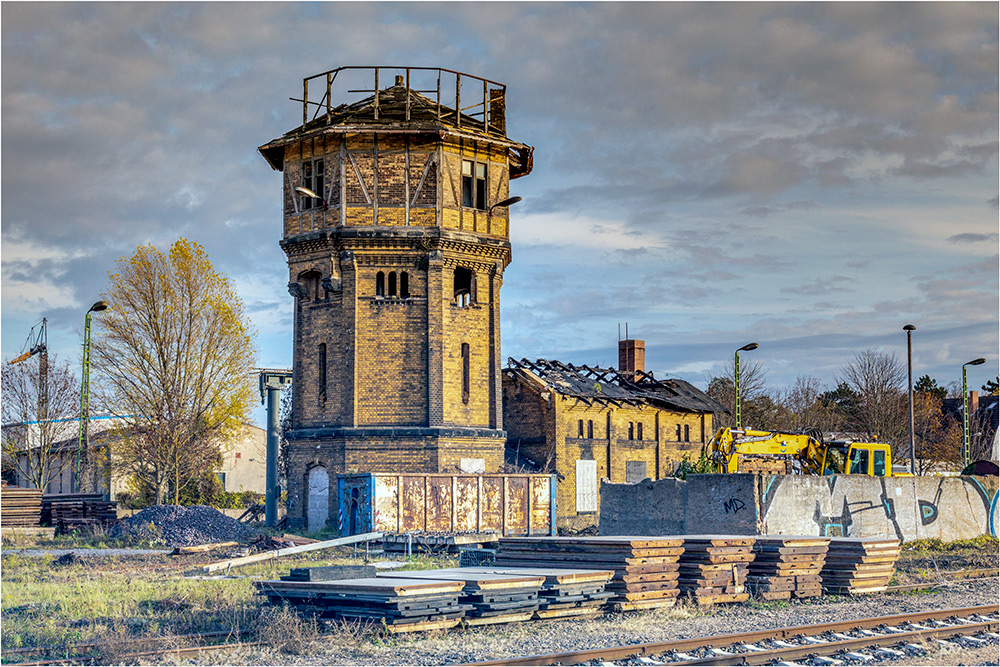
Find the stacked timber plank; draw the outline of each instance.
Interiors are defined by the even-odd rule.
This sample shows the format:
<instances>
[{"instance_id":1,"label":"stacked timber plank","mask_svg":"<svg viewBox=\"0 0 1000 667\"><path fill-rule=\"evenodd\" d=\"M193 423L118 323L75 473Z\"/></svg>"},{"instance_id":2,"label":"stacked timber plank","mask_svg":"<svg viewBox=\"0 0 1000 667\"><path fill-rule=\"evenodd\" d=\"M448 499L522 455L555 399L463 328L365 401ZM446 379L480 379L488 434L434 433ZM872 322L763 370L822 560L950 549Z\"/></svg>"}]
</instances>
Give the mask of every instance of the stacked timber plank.
<instances>
[{"instance_id":1,"label":"stacked timber plank","mask_svg":"<svg viewBox=\"0 0 1000 667\"><path fill-rule=\"evenodd\" d=\"M753 547L756 558L748 564L747 591L768 600L787 600L793 598L813 597L822 595L821 572L831 538L822 537L777 535L773 536L758 536Z\"/></svg>"},{"instance_id":2,"label":"stacked timber plank","mask_svg":"<svg viewBox=\"0 0 1000 667\"><path fill-rule=\"evenodd\" d=\"M314 614L321 617L345 620L366 620L385 624L388 630L393 633L454 627L472 607L459 603L464 584L460 581L435 580L427 578L401 578L373 577L369 578L328 581L270 581L254 582L257 592L266 597L270 604L288 604L301 612Z\"/></svg>"},{"instance_id":3,"label":"stacked timber plank","mask_svg":"<svg viewBox=\"0 0 1000 667\"><path fill-rule=\"evenodd\" d=\"M678 589L701 605L720 603L742 602L749 598L745 585L749 564L755 557L753 549L755 538L746 536L690 535L683 537L683 552L680 561Z\"/></svg>"},{"instance_id":4,"label":"stacked timber plank","mask_svg":"<svg viewBox=\"0 0 1000 667\"><path fill-rule=\"evenodd\" d=\"M434 569L435 570L382 572L377 576L389 579L417 579L455 581L463 585L459 603L470 607L464 622L468 625L481 625L530 620L539 606L539 593L545 578L538 575L510 574L500 574L485 572L470 572L468 568Z\"/></svg>"},{"instance_id":5,"label":"stacked timber plank","mask_svg":"<svg viewBox=\"0 0 1000 667\"><path fill-rule=\"evenodd\" d=\"M36 527L40 525L42 492L37 489L30 489L2 484L0 491L0 526L11 526Z\"/></svg>"},{"instance_id":6,"label":"stacked timber plank","mask_svg":"<svg viewBox=\"0 0 1000 667\"><path fill-rule=\"evenodd\" d=\"M110 525L117 521L116 502L105 500L103 494L97 493L83 493L79 494L48 494L41 497L42 510L42 522L51 525L57 526L66 531L81 526L99 524Z\"/></svg>"},{"instance_id":7,"label":"stacked timber plank","mask_svg":"<svg viewBox=\"0 0 1000 667\"><path fill-rule=\"evenodd\" d=\"M586 569L607 569L615 573L605 589L615 595L607 600L614 610L627 611L673 605L678 594L677 582L679 566L678 559L683 550L683 538L677 537L592 536L588 537L514 537L501 539L495 563L497 567L532 567Z\"/></svg>"},{"instance_id":8,"label":"stacked timber plank","mask_svg":"<svg viewBox=\"0 0 1000 667\"><path fill-rule=\"evenodd\" d=\"M900 541L895 539L861 538L832 538L821 573L823 590L829 593L840 594L853 594L879 592L885 590L894 573L895 565L901 550Z\"/></svg>"},{"instance_id":9,"label":"stacked timber plank","mask_svg":"<svg viewBox=\"0 0 1000 667\"><path fill-rule=\"evenodd\" d=\"M542 576L544 580L538 596L538 609L534 614L533 618L541 620L594 615L601 613L606 600L616 595L605 590L608 583L614 575L614 571L606 570L551 568L525 568L481 566L462 568L463 571L509 575Z\"/></svg>"}]
</instances>

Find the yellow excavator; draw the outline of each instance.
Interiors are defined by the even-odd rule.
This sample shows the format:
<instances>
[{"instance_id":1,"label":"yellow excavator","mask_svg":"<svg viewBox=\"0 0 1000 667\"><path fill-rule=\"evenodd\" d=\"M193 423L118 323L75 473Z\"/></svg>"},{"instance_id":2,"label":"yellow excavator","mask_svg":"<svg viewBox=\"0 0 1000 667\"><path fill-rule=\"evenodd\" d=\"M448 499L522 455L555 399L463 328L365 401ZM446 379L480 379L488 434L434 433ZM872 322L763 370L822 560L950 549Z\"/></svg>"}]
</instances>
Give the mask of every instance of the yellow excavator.
<instances>
[{"instance_id":1,"label":"yellow excavator","mask_svg":"<svg viewBox=\"0 0 1000 667\"><path fill-rule=\"evenodd\" d=\"M791 433L723 428L704 446L703 453L714 465L717 473L754 472L777 474L808 474L812 475L857 474L879 477L904 476L892 470L890 445L882 443L846 442L836 441L824 442L820 431L812 430L802 433Z\"/></svg>"}]
</instances>

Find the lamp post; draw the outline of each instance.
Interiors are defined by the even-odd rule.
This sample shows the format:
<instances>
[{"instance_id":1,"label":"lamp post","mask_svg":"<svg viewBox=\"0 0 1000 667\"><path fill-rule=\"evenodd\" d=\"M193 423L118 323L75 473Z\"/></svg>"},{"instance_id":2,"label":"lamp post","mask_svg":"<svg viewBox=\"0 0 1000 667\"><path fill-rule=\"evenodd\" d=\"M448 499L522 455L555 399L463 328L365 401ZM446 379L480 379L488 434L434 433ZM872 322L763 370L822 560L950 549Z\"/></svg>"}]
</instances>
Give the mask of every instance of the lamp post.
<instances>
[{"instance_id":1,"label":"lamp post","mask_svg":"<svg viewBox=\"0 0 1000 667\"><path fill-rule=\"evenodd\" d=\"M523 199L519 196L514 196L496 203L489 207L487 211L487 233L492 233L492 225L493 209L500 207L508 207L521 201Z\"/></svg>"},{"instance_id":2,"label":"lamp post","mask_svg":"<svg viewBox=\"0 0 1000 667\"><path fill-rule=\"evenodd\" d=\"M963 412L963 468L969 465L970 461L970 438L969 415L969 410L966 367L972 365L981 365L986 362L986 358L978 358L963 364L962 369Z\"/></svg>"},{"instance_id":3,"label":"lamp post","mask_svg":"<svg viewBox=\"0 0 1000 667\"><path fill-rule=\"evenodd\" d=\"M912 342L911 333L917 328L911 324L907 324L903 328L907 336L907 358L908 380L909 433L910 474L915 476L915 437L914 418L913 395L912 364Z\"/></svg>"},{"instance_id":4,"label":"lamp post","mask_svg":"<svg viewBox=\"0 0 1000 667\"><path fill-rule=\"evenodd\" d=\"M758 348L758 343L749 343L736 350L735 354L734 375L734 381L735 399L734 403L735 423L735 427L738 431L741 427L741 399L740 376L740 364L739 351L750 351Z\"/></svg>"},{"instance_id":5,"label":"lamp post","mask_svg":"<svg viewBox=\"0 0 1000 667\"><path fill-rule=\"evenodd\" d=\"M76 464L75 485L75 491L79 493L81 488L83 461L85 448L89 448L88 428L89 422L89 386L91 313L106 310L109 304L102 300L93 304L86 313L84 334L83 351L81 397L79 438Z\"/></svg>"}]
</instances>

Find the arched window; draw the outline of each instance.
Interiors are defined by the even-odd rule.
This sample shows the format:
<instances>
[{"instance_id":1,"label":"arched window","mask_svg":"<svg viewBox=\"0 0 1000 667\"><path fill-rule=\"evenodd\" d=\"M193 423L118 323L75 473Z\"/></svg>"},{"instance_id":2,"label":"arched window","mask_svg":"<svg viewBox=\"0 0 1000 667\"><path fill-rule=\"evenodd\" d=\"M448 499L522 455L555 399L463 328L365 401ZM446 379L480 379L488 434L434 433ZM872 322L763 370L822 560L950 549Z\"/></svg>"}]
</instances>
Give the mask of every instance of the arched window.
<instances>
[{"instance_id":1,"label":"arched window","mask_svg":"<svg viewBox=\"0 0 1000 667\"><path fill-rule=\"evenodd\" d=\"M587 426L587 439L593 439L594 437L593 421L588 419Z\"/></svg>"},{"instance_id":2,"label":"arched window","mask_svg":"<svg viewBox=\"0 0 1000 667\"><path fill-rule=\"evenodd\" d=\"M470 348L468 343L463 343L461 347L462 365L462 400L464 404L468 404L470 396Z\"/></svg>"},{"instance_id":3,"label":"arched window","mask_svg":"<svg viewBox=\"0 0 1000 667\"><path fill-rule=\"evenodd\" d=\"M397 276L396 272L390 272L388 275L388 287L387 296L392 297L397 296Z\"/></svg>"},{"instance_id":4,"label":"arched window","mask_svg":"<svg viewBox=\"0 0 1000 667\"><path fill-rule=\"evenodd\" d=\"M643 439L643 425L641 422L637 423L637 440L642 441Z\"/></svg>"},{"instance_id":5,"label":"arched window","mask_svg":"<svg viewBox=\"0 0 1000 667\"><path fill-rule=\"evenodd\" d=\"M399 295L402 298L409 298L410 294L409 295L408 274L406 271L400 272Z\"/></svg>"},{"instance_id":6,"label":"arched window","mask_svg":"<svg viewBox=\"0 0 1000 667\"><path fill-rule=\"evenodd\" d=\"M682 435L682 428L680 424L676 424L676 441L681 441Z\"/></svg>"},{"instance_id":7,"label":"arched window","mask_svg":"<svg viewBox=\"0 0 1000 667\"><path fill-rule=\"evenodd\" d=\"M584 423L582 419L578 420L578 437L583 439L584 435Z\"/></svg>"},{"instance_id":8,"label":"arched window","mask_svg":"<svg viewBox=\"0 0 1000 667\"><path fill-rule=\"evenodd\" d=\"M376 297L385 297L385 276L384 272L379 271L376 275L376 287L375 291Z\"/></svg>"},{"instance_id":9,"label":"arched window","mask_svg":"<svg viewBox=\"0 0 1000 667\"><path fill-rule=\"evenodd\" d=\"M684 441L689 443L690 439L690 429L689 425L685 425L684 428Z\"/></svg>"},{"instance_id":10,"label":"arched window","mask_svg":"<svg viewBox=\"0 0 1000 667\"><path fill-rule=\"evenodd\" d=\"M305 289L307 293L306 298L316 301L320 300L320 288L321 274L316 271L307 271L299 276L299 281Z\"/></svg>"},{"instance_id":11,"label":"arched window","mask_svg":"<svg viewBox=\"0 0 1000 667\"><path fill-rule=\"evenodd\" d=\"M461 267L456 267L454 274L454 295L455 303L461 307L469 306L470 304L475 302L474 283L474 274L471 270Z\"/></svg>"},{"instance_id":12,"label":"arched window","mask_svg":"<svg viewBox=\"0 0 1000 667\"><path fill-rule=\"evenodd\" d=\"M630 441L635 439L635 432L634 423L629 421L628 426L628 440L631 440Z\"/></svg>"}]
</instances>

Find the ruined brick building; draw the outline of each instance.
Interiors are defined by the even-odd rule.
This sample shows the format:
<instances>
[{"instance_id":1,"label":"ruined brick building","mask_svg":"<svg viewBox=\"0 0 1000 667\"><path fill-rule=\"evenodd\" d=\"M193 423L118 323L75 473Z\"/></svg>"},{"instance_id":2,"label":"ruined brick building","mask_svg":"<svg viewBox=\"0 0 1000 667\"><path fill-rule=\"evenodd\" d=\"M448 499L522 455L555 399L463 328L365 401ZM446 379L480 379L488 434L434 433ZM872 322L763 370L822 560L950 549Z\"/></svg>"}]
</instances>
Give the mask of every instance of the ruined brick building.
<instances>
[{"instance_id":1,"label":"ruined brick building","mask_svg":"<svg viewBox=\"0 0 1000 667\"><path fill-rule=\"evenodd\" d=\"M331 477L345 472L436 472L463 469L494 472L502 467L504 451L500 378L499 301L503 272L511 258L508 223L509 180L529 174L532 167L532 148L506 137L504 84L439 68L339 68L303 80L303 125L258 148L273 169L282 172L284 233L280 244L287 256L290 295L294 298L293 413L288 440L288 515L291 526L303 526L307 517L336 517L335 494L330 493ZM337 104L338 95L352 92L351 83L371 94L352 103Z\"/></svg>"},{"instance_id":2,"label":"ruined brick building","mask_svg":"<svg viewBox=\"0 0 1000 667\"><path fill-rule=\"evenodd\" d=\"M644 369L644 340L619 340L619 367L615 369L575 365L552 360L510 360L503 377L504 425L507 433L508 459L527 470L553 472L558 475L557 494L558 526L578 530L599 523L600 481L605 478L614 483L633 483L670 476L685 457L692 462L698 460L703 444L713 436L713 414L727 409L692 385L680 379L658 380Z\"/></svg>"}]
</instances>

